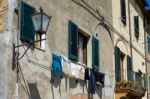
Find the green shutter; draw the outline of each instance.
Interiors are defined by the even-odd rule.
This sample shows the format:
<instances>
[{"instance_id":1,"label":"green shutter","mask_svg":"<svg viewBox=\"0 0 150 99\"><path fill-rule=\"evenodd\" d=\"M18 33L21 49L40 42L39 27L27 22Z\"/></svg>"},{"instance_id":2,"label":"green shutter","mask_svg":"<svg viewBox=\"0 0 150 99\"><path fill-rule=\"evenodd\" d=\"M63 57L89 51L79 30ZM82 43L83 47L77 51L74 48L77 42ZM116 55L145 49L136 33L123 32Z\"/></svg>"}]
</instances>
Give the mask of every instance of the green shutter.
<instances>
[{"instance_id":1,"label":"green shutter","mask_svg":"<svg viewBox=\"0 0 150 99\"><path fill-rule=\"evenodd\" d=\"M127 76L129 81L133 80L132 79L132 62L131 57L127 55Z\"/></svg>"},{"instance_id":2,"label":"green shutter","mask_svg":"<svg viewBox=\"0 0 150 99\"><path fill-rule=\"evenodd\" d=\"M147 39L148 45L147 43L148 47L147 45L148 48L148 52L150 53L150 37L148 36L147 35Z\"/></svg>"},{"instance_id":3,"label":"green shutter","mask_svg":"<svg viewBox=\"0 0 150 99\"><path fill-rule=\"evenodd\" d=\"M92 37L92 65L93 69L99 70L99 40L94 37Z\"/></svg>"},{"instance_id":4,"label":"green shutter","mask_svg":"<svg viewBox=\"0 0 150 99\"><path fill-rule=\"evenodd\" d=\"M78 60L78 26L71 21L69 21L69 59L76 61Z\"/></svg>"},{"instance_id":5,"label":"green shutter","mask_svg":"<svg viewBox=\"0 0 150 99\"><path fill-rule=\"evenodd\" d=\"M148 77L148 86L150 92L150 77Z\"/></svg>"},{"instance_id":6,"label":"green shutter","mask_svg":"<svg viewBox=\"0 0 150 99\"><path fill-rule=\"evenodd\" d=\"M139 17L138 16L134 16L134 27L135 37L138 38L139 38Z\"/></svg>"},{"instance_id":7,"label":"green shutter","mask_svg":"<svg viewBox=\"0 0 150 99\"><path fill-rule=\"evenodd\" d=\"M126 25L126 7L125 0L120 0L121 5L120 3L121 7L121 18L122 22Z\"/></svg>"},{"instance_id":8,"label":"green shutter","mask_svg":"<svg viewBox=\"0 0 150 99\"><path fill-rule=\"evenodd\" d=\"M35 10L34 8L30 6L23 2L21 2L21 29L20 40L23 41L29 42L34 41L35 33L34 25L33 24L31 15L34 14Z\"/></svg>"},{"instance_id":9,"label":"green shutter","mask_svg":"<svg viewBox=\"0 0 150 99\"><path fill-rule=\"evenodd\" d=\"M120 81L121 80L121 76L120 65L120 50L116 45L115 50L115 77L116 81Z\"/></svg>"}]
</instances>

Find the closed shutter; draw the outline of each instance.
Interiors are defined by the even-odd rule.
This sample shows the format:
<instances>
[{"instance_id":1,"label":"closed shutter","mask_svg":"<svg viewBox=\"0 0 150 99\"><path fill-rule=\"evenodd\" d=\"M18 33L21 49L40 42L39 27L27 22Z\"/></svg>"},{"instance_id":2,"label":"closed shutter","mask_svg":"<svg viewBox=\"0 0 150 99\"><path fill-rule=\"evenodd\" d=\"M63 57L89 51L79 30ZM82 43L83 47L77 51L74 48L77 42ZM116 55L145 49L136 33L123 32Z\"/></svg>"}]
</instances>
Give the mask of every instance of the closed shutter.
<instances>
[{"instance_id":1,"label":"closed shutter","mask_svg":"<svg viewBox=\"0 0 150 99\"><path fill-rule=\"evenodd\" d=\"M148 52L150 53L150 37L148 36L147 35L147 39L148 45L147 43L148 47L147 45L148 48Z\"/></svg>"},{"instance_id":2,"label":"closed shutter","mask_svg":"<svg viewBox=\"0 0 150 99\"><path fill-rule=\"evenodd\" d=\"M94 37L92 37L92 63L93 69L99 70L99 40Z\"/></svg>"},{"instance_id":3,"label":"closed shutter","mask_svg":"<svg viewBox=\"0 0 150 99\"><path fill-rule=\"evenodd\" d=\"M126 7L125 0L121 0L120 3L121 1L121 18L122 22L126 25Z\"/></svg>"},{"instance_id":4,"label":"closed shutter","mask_svg":"<svg viewBox=\"0 0 150 99\"><path fill-rule=\"evenodd\" d=\"M120 50L116 45L115 50L115 77L116 81L120 81L121 80L121 76L120 65Z\"/></svg>"},{"instance_id":5,"label":"closed shutter","mask_svg":"<svg viewBox=\"0 0 150 99\"><path fill-rule=\"evenodd\" d=\"M131 57L127 55L127 76L129 81L133 80L132 79L132 62Z\"/></svg>"},{"instance_id":6,"label":"closed shutter","mask_svg":"<svg viewBox=\"0 0 150 99\"><path fill-rule=\"evenodd\" d=\"M149 93L150 91L150 77L148 77L148 83Z\"/></svg>"},{"instance_id":7,"label":"closed shutter","mask_svg":"<svg viewBox=\"0 0 150 99\"><path fill-rule=\"evenodd\" d=\"M71 21L69 21L69 58L72 60L77 61L78 59L78 26Z\"/></svg>"},{"instance_id":8,"label":"closed shutter","mask_svg":"<svg viewBox=\"0 0 150 99\"><path fill-rule=\"evenodd\" d=\"M30 6L25 3L21 2L21 29L20 40L23 41L29 42L34 41L35 33L34 25L33 24L31 15L34 14L35 10L34 8Z\"/></svg>"},{"instance_id":9,"label":"closed shutter","mask_svg":"<svg viewBox=\"0 0 150 99\"><path fill-rule=\"evenodd\" d=\"M138 16L134 16L134 27L135 37L138 38L139 38L139 17Z\"/></svg>"}]
</instances>

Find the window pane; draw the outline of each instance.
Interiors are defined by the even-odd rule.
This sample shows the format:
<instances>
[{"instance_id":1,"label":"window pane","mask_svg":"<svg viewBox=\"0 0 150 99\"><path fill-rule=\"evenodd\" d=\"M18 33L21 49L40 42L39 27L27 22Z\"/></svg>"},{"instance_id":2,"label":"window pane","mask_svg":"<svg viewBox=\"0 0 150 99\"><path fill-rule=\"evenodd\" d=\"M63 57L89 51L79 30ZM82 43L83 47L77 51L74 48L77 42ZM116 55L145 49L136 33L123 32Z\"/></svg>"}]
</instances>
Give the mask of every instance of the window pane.
<instances>
[{"instance_id":1,"label":"window pane","mask_svg":"<svg viewBox=\"0 0 150 99\"><path fill-rule=\"evenodd\" d=\"M46 46L46 40L42 40L45 39L46 39L46 34L42 34L42 35L41 39L42 37L41 45L41 49L45 50Z\"/></svg>"},{"instance_id":2,"label":"window pane","mask_svg":"<svg viewBox=\"0 0 150 99\"><path fill-rule=\"evenodd\" d=\"M83 38L81 37L79 37L79 46L78 44L79 48L79 62L83 64Z\"/></svg>"},{"instance_id":3,"label":"window pane","mask_svg":"<svg viewBox=\"0 0 150 99\"><path fill-rule=\"evenodd\" d=\"M49 23L49 19L50 20L48 16L44 15L43 16L43 21L42 28L45 33L46 31Z\"/></svg>"}]
</instances>

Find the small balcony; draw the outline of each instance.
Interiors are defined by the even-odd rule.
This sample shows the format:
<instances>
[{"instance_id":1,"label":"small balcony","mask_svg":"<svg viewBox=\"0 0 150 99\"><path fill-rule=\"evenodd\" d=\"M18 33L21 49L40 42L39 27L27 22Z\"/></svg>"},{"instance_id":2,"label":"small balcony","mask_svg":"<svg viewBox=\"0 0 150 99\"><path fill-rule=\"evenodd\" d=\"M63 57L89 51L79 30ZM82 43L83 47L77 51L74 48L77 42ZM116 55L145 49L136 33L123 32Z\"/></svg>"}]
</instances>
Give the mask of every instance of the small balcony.
<instances>
[{"instance_id":1,"label":"small balcony","mask_svg":"<svg viewBox=\"0 0 150 99\"><path fill-rule=\"evenodd\" d=\"M136 72L124 69L121 70L119 71L117 76L116 74L116 87L115 89L116 99L125 99L127 98L132 99L136 98L137 99L142 99L140 98L144 96L146 91L145 87L146 83L145 85L146 81L144 75L141 71Z\"/></svg>"}]
</instances>

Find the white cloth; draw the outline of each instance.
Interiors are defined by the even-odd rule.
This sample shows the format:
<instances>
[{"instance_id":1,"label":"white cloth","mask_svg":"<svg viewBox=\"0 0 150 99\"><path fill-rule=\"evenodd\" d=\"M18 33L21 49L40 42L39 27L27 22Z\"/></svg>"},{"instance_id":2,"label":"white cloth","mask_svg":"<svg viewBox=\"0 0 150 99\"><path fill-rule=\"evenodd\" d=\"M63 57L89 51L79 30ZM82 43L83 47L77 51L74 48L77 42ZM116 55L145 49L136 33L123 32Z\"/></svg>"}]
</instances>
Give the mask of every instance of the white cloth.
<instances>
[{"instance_id":1,"label":"white cloth","mask_svg":"<svg viewBox=\"0 0 150 99\"><path fill-rule=\"evenodd\" d=\"M69 74L69 70L68 70L70 66L70 61L69 61L67 57L66 59L66 57L61 55L61 60L62 68L63 72L67 75Z\"/></svg>"},{"instance_id":2,"label":"white cloth","mask_svg":"<svg viewBox=\"0 0 150 99\"><path fill-rule=\"evenodd\" d=\"M81 65L77 65L76 74L77 74L76 78L80 78L81 73L80 72L80 71L82 67Z\"/></svg>"},{"instance_id":3,"label":"white cloth","mask_svg":"<svg viewBox=\"0 0 150 99\"><path fill-rule=\"evenodd\" d=\"M82 80L84 80L85 74L85 69L82 65L79 72L79 78Z\"/></svg>"},{"instance_id":4,"label":"white cloth","mask_svg":"<svg viewBox=\"0 0 150 99\"><path fill-rule=\"evenodd\" d=\"M77 71L77 65L71 62L69 69L69 75L76 78L78 75L76 69Z\"/></svg>"},{"instance_id":5,"label":"white cloth","mask_svg":"<svg viewBox=\"0 0 150 99\"><path fill-rule=\"evenodd\" d=\"M69 75L72 77L79 78L80 74L80 71L82 66L76 64L71 62L69 68Z\"/></svg>"}]
</instances>

